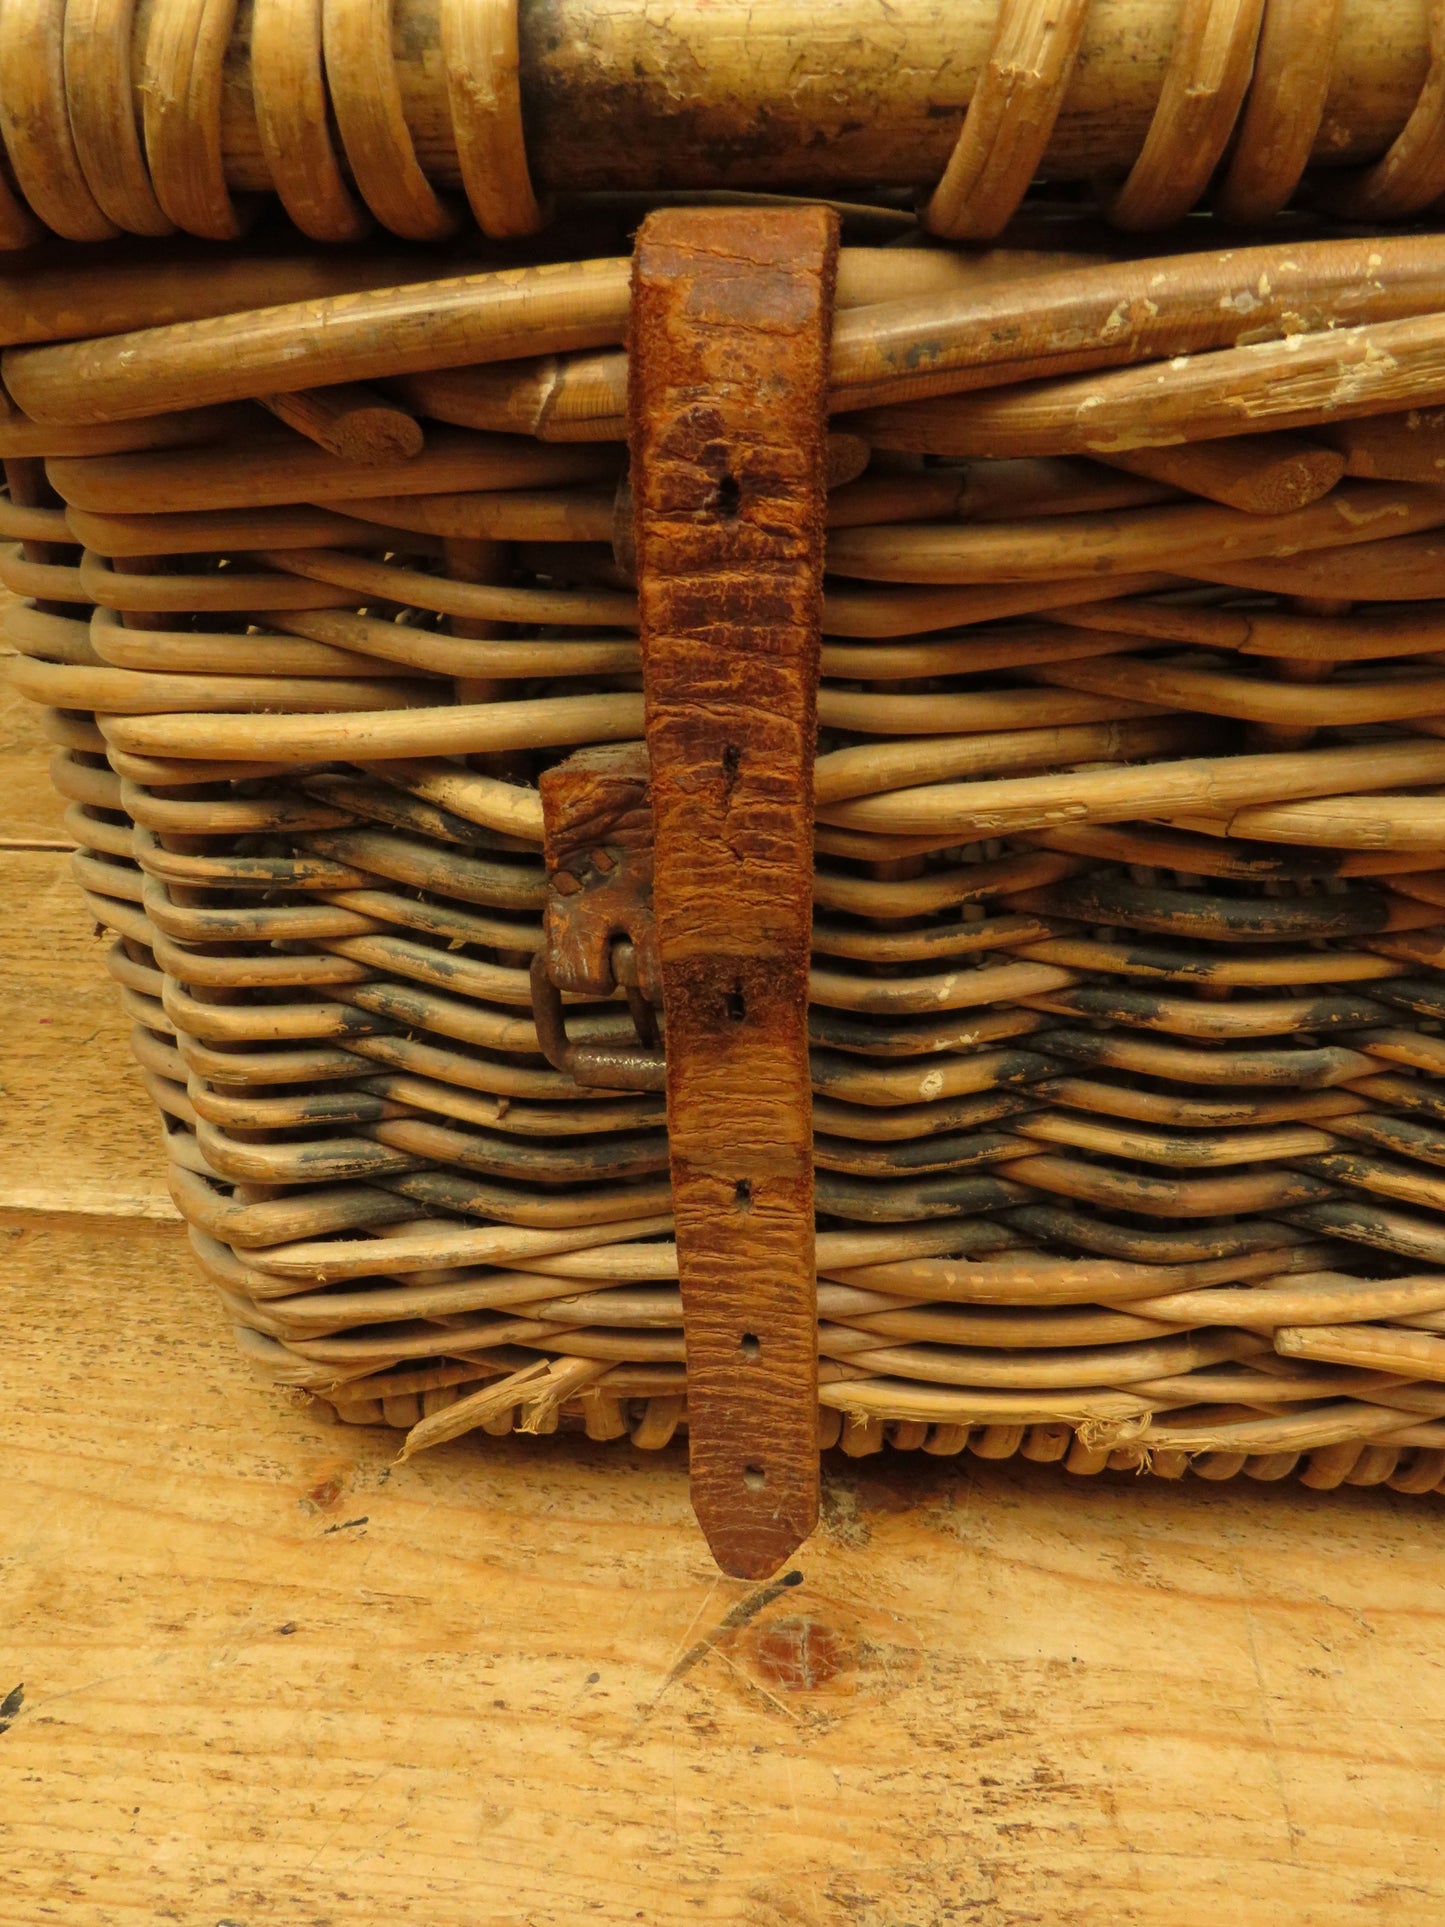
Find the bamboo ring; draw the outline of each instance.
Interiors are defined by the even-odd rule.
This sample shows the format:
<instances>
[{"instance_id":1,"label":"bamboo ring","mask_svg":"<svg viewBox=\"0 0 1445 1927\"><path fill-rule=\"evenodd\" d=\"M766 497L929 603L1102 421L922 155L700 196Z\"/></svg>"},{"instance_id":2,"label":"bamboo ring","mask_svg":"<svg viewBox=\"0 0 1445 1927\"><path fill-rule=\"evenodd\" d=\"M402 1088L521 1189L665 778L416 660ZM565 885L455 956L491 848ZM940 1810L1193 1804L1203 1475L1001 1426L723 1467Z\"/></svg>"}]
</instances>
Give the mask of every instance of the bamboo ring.
<instances>
[{"instance_id":1,"label":"bamboo ring","mask_svg":"<svg viewBox=\"0 0 1445 1927\"><path fill-rule=\"evenodd\" d=\"M1105 213L1119 227L1136 231L1165 226L1187 213L1200 198L1226 146L1249 83L1265 0L1185 0L1165 79L1143 147L1123 184L1105 200Z\"/></svg>"},{"instance_id":2,"label":"bamboo ring","mask_svg":"<svg viewBox=\"0 0 1445 1927\"><path fill-rule=\"evenodd\" d=\"M98 206L120 229L137 234L161 238L173 232L173 226L155 197L135 116L131 53L135 0L67 0L63 31L64 83L71 133L80 165Z\"/></svg>"},{"instance_id":3,"label":"bamboo ring","mask_svg":"<svg viewBox=\"0 0 1445 1927\"><path fill-rule=\"evenodd\" d=\"M142 84L145 144L157 200L176 228L209 239L235 239L244 229L225 180L221 130L222 71L236 13L237 0L158 0L150 16L145 45Z\"/></svg>"},{"instance_id":4,"label":"bamboo ring","mask_svg":"<svg viewBox=\"0 0 1445 1927\"><path fill-rule=\"evenodd\" d=\"M367 213L347 186L331 140L322 45L322 0L255 0L250 41L252 92L260 141L276 192L294 224L317 242L361 239L371 227Z\"/></svg>"},{"instance_id":5,"label":"bamboo ring","mask_svg":"<svg viewBox=\"0 0 1445 1927\"><path fill-rule=\"evenodd\" d=\"M955 149L927 207L924 223L932 232L953 240L994 238L1010 221L1043 159L1076 60L1091 0L1003 0L988 57L981 71ZM463 0L452 0L453 12Z\"/></svg>"},{"instance_id":6,"label":"bamboo ring","mask_svg":"<svg viewBox=\"0 0 1445 1927\"><path fill-rule=\"evenodd\" d=\"M1398 218L1417 213L1445 193L1445 0L1431 0L1429 15L1430 64L1418 100L1398 137L1378 162L1326 197L1330 212L1351 220Z\"/></svg>"},{"instance_id":7,"label":"bamboo ring","mask_svg":"<svg viewBox=\"0 0 1445 1927\"><path fill-rule=\"evenodd\" d=\"M1239 126L1238 140L1215 203L1223 219L1240 224L1260 223L1278 213L1290 200L1305 170L1321 122L1331 79L1343 0L1268 0L1257 46L1254 73Z\"/></svg>"},{"instance_id":8,"label":"bamboo ring","mask_svg":"<svg viewBox=\"0 0 1445 1927\"><path fill-rule=\"evenodd\" d=\"M66 0L7 0L0 12L0 127L19 188L32 209L53 231L74 242L110 239L118 233L93 196L75 149L66 99L63 28Z\"/></svg>"},{"instance_id":9,"label":"bamboo ring","mask_svg":"<svg viewBox=\"0 0 1445 1927\"><path fill-rule=\"evenodd\" d=\"M451 119L463 180L472 211L483 232L495 239L509 238L536 232L544 220L534 192L527 160L520 96L517 0L442 0L440 29Z\"/></svg>"},{"instance_id":10,"label":"bamboo ring","mask_svg":"<svg viewBox=\"0 0 1445 1927\"><path fill-rule=\"evenodd\" d=\"M342 141L356 186L375 218L393 233L411 240L441 240L454 232L457 221L432 188L421 169L406 121L392 50L392 0L323 0L323 36L327 79Z\"/></svg>"}]
</instances>

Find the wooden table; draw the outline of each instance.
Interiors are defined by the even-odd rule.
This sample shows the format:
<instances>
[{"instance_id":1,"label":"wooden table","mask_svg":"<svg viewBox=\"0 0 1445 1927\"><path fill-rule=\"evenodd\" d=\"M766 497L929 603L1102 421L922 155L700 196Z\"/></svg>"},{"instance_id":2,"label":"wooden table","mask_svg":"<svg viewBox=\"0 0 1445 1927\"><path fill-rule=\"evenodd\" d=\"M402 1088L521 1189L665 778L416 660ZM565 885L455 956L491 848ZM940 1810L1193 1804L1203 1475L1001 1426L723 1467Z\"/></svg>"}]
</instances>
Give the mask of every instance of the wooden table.
<instances>
[{"instance_id":1,"label":"wooden table","mask_svg":"<svg viewBox=\"0 0 1445 1927\"><path fill-rule=\"evenodd\" d=\"M824 1524L786 1583L752 1588L719 1579L688 1516L684 1455L573 1441L469 1438L395 1468L396 1435L339 1425L250 1375L189 1257L159 1177L155 1121L127 1059L124 1028L68 868L35 727L12 698L0 710L1 1254L5 1305L0 1503L0 1923L73 1927L518 1927L725 1922L751 1927L1346 1927L1442 1919L1442 1758L1445 1747L1445 1516L1437 1499L1141 1478L888 1453L827 1466Z\"/></svg>"}]
</instances>

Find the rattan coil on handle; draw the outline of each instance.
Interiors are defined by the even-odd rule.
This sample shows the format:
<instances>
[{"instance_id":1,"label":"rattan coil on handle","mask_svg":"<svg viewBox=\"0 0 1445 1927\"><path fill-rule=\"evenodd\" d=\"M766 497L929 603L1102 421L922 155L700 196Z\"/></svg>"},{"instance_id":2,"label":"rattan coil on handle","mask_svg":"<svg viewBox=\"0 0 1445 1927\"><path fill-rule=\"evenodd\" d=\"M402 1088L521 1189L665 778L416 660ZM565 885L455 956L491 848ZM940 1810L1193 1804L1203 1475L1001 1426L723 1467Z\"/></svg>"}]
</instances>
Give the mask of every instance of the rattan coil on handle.
<instances>
[{"instance_id":1,"label":"rattan coil on handle","mask_svg":"<svg viewBox=\"0 0 1445 1927\"><path fill-rule=\"evenodd\" d=\"M260 138L276 191L287 213L305 235L324 243L362 238L371 225L368 214L348 188L330 138L322 34L323 0L255 0L250 39L252 92Z\"/></svg>"},{"instance_id":2,"label":"rattan coil on handle","mask_svg":"<svg viewBox=\"0 0 1445 1927\"><path fill-rule=\"evenodd\" d=\"M0 129L18 185L36 215L58 234L78 242L113 238L118 230L107 217L92 190L77 151L67 99L64 26L67 0L9 0L0 15Z\"/></svg>"},{"instance_id":3,"label":"rattan coil on handle","mask_svg":"<svg viewBox=\"0 0 1445 1927\"><path fill-rule=\"evenodd\" d=\"M392 0L322 0L322 25L328 87L351 172L362 198L380 222L394 233L413 240L442 240L457 224L422 172L405 118L392 55Z\"/></svg>"},{"instance_id":4,"label":"rattan coil on handle","mask_svg":"<svg viewBox=\"0 0 1445 1927\"><path fill-rule=\"evenodd\" d=\"M441 0L441 49L447 73L449 103L462 177L473 214L484 233L499 239L531 233L542 225L543 215L534 193L527 158L521 108L516 0Z\"/></svg>"},{"instance_id":5,"label":"rattan coil on handle","mask_svg":"<svg viewBox=\"0 0 1445 1927\"><path fill-rule=\"evenodd\" d=\"M1267 0L1255 54L1254 72L1216 204L1221 215L1234 222L1248 224L1268 219L1287 205L1303 176L1322 121L1331 80L1343 0Z\"/></svg>"},{"instance_id":6,"label":"rattan coil on handle","mask_svg":"<svg viewBox=\"0 0 1445 1927\"><path fill-rule=\"evenodd\" d=\"M221 143L222 70L235 17L236 0L159 0L150 12L145 41L142 84L146 152L156 198L169 219L181 230L211 239L235 238L244 225L227 185Z\"/></svg>"},{"instance_id":7,"label":"rattan coil on handle","mask_svg":"<svg viewBox=\"0 0 1445 1927\"><path fill-rule=\"evenodd\" d=\"M1385 155L1360 178L1334 197L1335 210L1346 218L1364 221L1403 217L1420 211L1445 193L1445 4L1431 0L1428 16L1430 61L1417 103L1407 123Z\"/></svg>"},{"instance_id":8,"label":"rattan coil on handle","mask_svg":"<svg viewBox=\"0 0 1445 1927\"><path fill-rule=\"evenodd\" d=\"M136 0L67 0L64 9L64 104L79 163L99 207L117 228L138 235L162 237L173 232L173 224L157 200L145 159L135 107L131 43Z\"/></svg>"},{"instance_id":9,"label":"rattan coil on handle","mask_svg":"<svg viewBox=\"0 0 1445 1927\"><path fill-rule=\"evenodd\" d=\"M24 248L41 239L46 232L7 179L5 169L0 167L0 249L10 250Z\"/></svg>"},{"instance_id":10,"label":"rattan coil on handle","mask_svg":"<svg viewBox=\"0 0 1445 1927\"><path fill-rule=\"evenodd\" d=\"M1092 0L1001 0L994 40L949 165L928 202L923 220L933 232L954 240L992 238L1008 224L1038 170L1064 98Z\"/></svg>"},{"instance_id":11,"label":"rattan coil on handle","mask_svg":"<svg viewBox=\"0 0 1445 1927\"><path fill-rule=\"evenodd\" d=\"M1175 45L1145 143L1127 177L1104 201L1109 218L1122 229L1143 230L1165 226L1185 214L1200 197L1224 151L1250 80L1265 0L1184 0Z\"/></svg>"},{"instance_id":12,"label":"rattan coil on handle","mask_svg":"<svg viewBox=\"0 0 1445 1927\"><path fill-rule=\"evenodd\" d=\"M1413 27L1391 19L1372 37L1357 16L1369 0L1124 0L1126 15L1073 0L967 0L944 41L939 17L908 0L883 38L860 0L840 0L816 30L816 60L843 68L822 92L808 83L808 31L776 0L756 28L766 49L796 33L804 50L802 76L778 72L771 52L739 70L707 9L690 0L655 38L649 16L568 0L551 26L507 0L417 0L398 39L387 0L306 0L296 9L268 0L242 20L230 0L161 0L144 14L146 44L132 73L133 0L15 0L0 24L0 117L19 196L0 179L0 245L24 246L42 224L73 239L165 232L168 224L211 239L239 232L238 195L270 189L313 240L355 239L366 210L405 239L439 239L455 225L447 190L462 185L480 229L498 239L532 232L542 220L538 188L788 186L814 179L827 152L833 188L909 182L938 165L925 220L950 238L988 238L1008 223L1032 178L1123 182L1104 191L1113 219L1129 229L1164 225L1200 202L1229 148L1219 206L1232 220L1258 221L1285 204L1311 163L1324 169L1365 165L1335 196L1352 219L1403 219L1439 196L1445 176L1438 125L1440 13L1431 9L1424 88ZM936 143L961 108L952 154ZM954 42L978 68L961 83Z\"/></svg>"}]
</instances>

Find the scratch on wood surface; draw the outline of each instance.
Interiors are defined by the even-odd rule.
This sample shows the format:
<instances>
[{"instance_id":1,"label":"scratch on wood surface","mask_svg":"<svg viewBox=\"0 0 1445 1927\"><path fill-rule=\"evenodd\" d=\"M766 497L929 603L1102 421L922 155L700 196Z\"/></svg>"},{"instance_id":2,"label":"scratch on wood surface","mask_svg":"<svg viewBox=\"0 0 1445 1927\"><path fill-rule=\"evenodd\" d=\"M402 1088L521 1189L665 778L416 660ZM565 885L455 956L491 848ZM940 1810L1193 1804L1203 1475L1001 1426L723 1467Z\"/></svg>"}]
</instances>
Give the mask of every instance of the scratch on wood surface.
<instances>
[{"instance_id":1,"label":"scratch on wood surface","mask_svg":"<svg viewBox=\"0 0 1445 1927\"><path fill-rule=\"evenodd\" d=\"M714 1651L726 1660L723 1643L747 1625L778 1598L804 1582L802 1571L794 1569L747 1593L728 1610L714 1628L701 1639L685 1647L670 1666L656 1693L639 1707L639 1719L644 1721L650 1717L669 1688ZM705 1611L720 1581L712 1584L688 1627L688 1632ZM791 1712L780 1702L776 1702L782 1711Z\"/></svg>"},{"instance_id":2,"label":"scratch on wood surface","mask_svg":"<svg viewBox=\"0 0 1445 1927\"><path fill-rule=\"evenodd\" d=\"M76 1215L180 1222L180 1215L168 1197L161 1194L128 1193L99 1185L95 1190L66 1187L32 1186L11 1183L0 1186L0 1210L64 1216Z\"/></svg>"},{"instance_id":3,"label":"scratch on wood surface","mask_svg":"<svg viewBox=\"0 0 1445 1927\"><path fill-rule=\"evenodd\" d=\"M1266 1685L1256 1637L1255 1625L1249 1602L1249 1590L1236 1558L1232 1563L1239 1582L1243 1625L1262 1723L1268 1741L1267 1754L1269 1769L1275 1785L1285 1826L1291 1861L1296 1858L1300 1831L1297 1827L1291 1809L1282 1766L1270 1695Z\"/></svg>"},{"instance_id":4,"label":"scratch on wood surface","mask_svg":"<svg viewBox=\"0 0 1445 1927\"><path fill-rule=\"evenodd\" d=\"M669 1686L682 1677L717 1647L726 1636L743 1628L762 1611L788 1590L803 1584L803 1573L793 1569L776 1580L755 1589L732 1607L713 1631L688 1649L671 1667L653 1704Z\"/></svg>"}]
</instances>

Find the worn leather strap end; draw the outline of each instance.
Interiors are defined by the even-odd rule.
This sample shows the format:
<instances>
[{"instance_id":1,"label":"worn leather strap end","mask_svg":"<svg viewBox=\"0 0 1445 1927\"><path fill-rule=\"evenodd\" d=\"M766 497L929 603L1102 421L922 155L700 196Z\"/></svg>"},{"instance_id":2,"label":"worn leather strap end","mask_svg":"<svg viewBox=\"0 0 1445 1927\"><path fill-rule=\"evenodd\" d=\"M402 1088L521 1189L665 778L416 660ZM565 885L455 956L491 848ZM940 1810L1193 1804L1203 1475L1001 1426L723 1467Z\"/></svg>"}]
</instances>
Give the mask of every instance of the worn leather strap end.
<instances>
[{"instance_id":1,"label":"worn leather strap end","mask_svg":"<svg viewBox=\"0 0 1445 1927\"><path fill-rule=\"evenodd\" d=\"M825 209L664 211L651 215L639 236L634 269L630 374L632 477L655 849L654 900L666 1025L668 1118L687 1360L693 1506L720 1567L740 1577L772 1574L816 1525L818 1506L816 1299L807 987L811 927L813 791L825 506L826 386L837 247L836 219Z\"/></svg>"}]
</instances>

